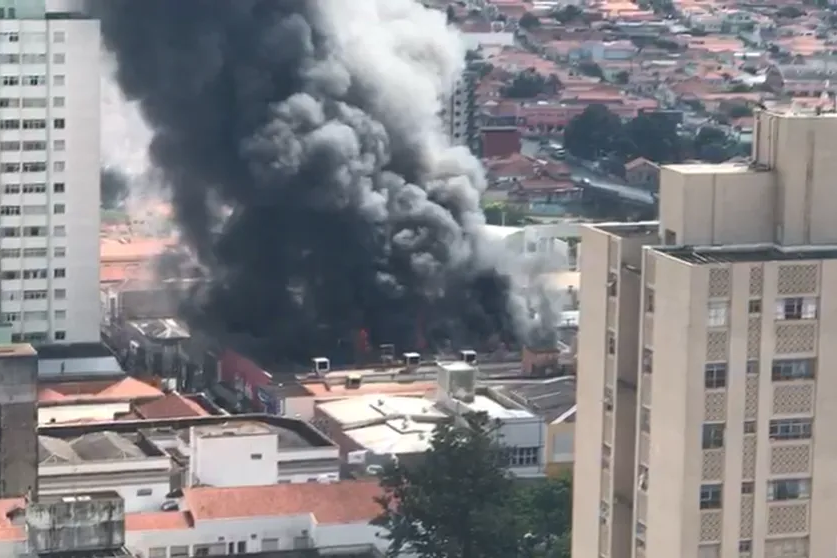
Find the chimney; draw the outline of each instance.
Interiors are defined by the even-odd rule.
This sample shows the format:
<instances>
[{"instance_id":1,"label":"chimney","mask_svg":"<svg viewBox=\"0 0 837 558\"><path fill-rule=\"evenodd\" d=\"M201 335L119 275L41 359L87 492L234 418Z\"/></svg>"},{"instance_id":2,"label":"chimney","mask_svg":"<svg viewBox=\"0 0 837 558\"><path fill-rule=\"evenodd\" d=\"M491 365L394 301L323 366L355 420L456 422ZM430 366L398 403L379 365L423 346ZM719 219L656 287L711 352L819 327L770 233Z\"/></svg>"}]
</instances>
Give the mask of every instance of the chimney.
<instances>
[{"instance_id":1,"label":"chimney","mask_svg":"<svg viewBox=\"0 0 837 558\"><path fill-rule=\"evenodd\" d=\"M348 374L345 379L345 387L347 390L352 389L357 389L361 387L362 381L362 376L359 374Z\"/></svg>"},{"instance_id":2,"label":"chimney","mask_svg":"<svg viewBox=\"0 0 837 558\"><path fill-rule=\"evenodd\" d=\"M330 362L328 358L322 357L317 357L312 359L313 372L319 375L327 374L330 370Z\"/></svg>"},{"instance_id":3,"label":"chimney","mask_svg":"<svg viewBox=\"0 0 837 558\"><path fill-rule=\"evenodd\" d=\"M420 364L420 354L413 352L403 353L403 360L405 368L405 372L413 372L419 368Z\"/></svg>"},{"instance_id":4,"label":"chimney","mask_svg":"<svg viewBox=\"0 0 837 558\"><path fill-rule=\"evenodd\" d=\"M471 350L460 350L460 359L461 361L471 365L476 365L477 361L477 355L475 351Z\"/></svg>"}]
</instances>

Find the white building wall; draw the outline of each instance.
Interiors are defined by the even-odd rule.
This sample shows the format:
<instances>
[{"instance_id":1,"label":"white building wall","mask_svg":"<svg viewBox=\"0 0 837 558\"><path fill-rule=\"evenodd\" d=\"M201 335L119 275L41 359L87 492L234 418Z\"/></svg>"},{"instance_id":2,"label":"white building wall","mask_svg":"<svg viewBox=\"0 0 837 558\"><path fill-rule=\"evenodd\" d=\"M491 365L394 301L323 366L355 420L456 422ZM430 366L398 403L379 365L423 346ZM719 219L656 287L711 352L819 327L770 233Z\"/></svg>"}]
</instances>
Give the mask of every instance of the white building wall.
<instances>
[{"instance_id":1,"label":"white building wall","mask_svg":"<svg viewBox=\"0 0 837 558\"><path fill-rule=\"evenodd\" d=\"M72 422L81 420L110 421L118 414L130 412L130 403L126 402L119 402L117 403L104 403L69 405L62 405L38 408L38 425Z\"/></svg>"},{"instance_id":2,"label":"white building wall","mask_svg":"<svg viewBox=\"0 0 837 558\"><path fill-rule=\"evenodd\" d=\"M201 484L218 487L257 486L276 484L281 482L302 483L314 480L339 480L339 451L338 447L312 448L280 448L276 433L247 435L211 437L192 436L190 442L190 485ZM325 460L334 460L330 466Z\"/></svg>"},{"instance_id":3,"label":"white building wall","mask_svg":"<svg viewBox=\"0 0 837 558\"><path fill-rule=\"evenodd\" d=\"M153 512L161 510L167 494L171 492L170 482L167 478L155 481L148 479L105 481L100 478L92 478L87 481L80 481L76 479L66 479L56 478L45 480L42 476L39 480L39 494L43 496L49 495L64 494L68 495L91 491L114 491L124 499L125 513Z\"/></svg>"},{"instance_id":4,"label":"white building wall","mask_svg":"<svg viewBox=\"0 0 837 558\"><path fill-rule=\"evenodd\" d=\"M26 341L89 342L98 341L99 193L99 27L97 21L83 20L0 20L0 73L3 85L0 100L0 246L0 321L11 322L13 339Z\"/></svg>"},{"instance_id":5,"label":"white building wall","mask_svg":"<svg viewBox=\"0 0 837 558\"><path fill-rule=\"evenodd\" d=\"M277 549L274 545L263 545L264 539L278 539L278 551L293 549L294 538L307 532L316 547L321 548L374 544L383 550L387 543L376 535L381 529L364 523L338 524L317 524L314 518L309 515L282 517L260 517L237 519L227 519L198 521L193 528L187 529L143 531L126 531L126 548L145 557L150 555L149 549L170 548L174 546L189 546L190 550L196 545L222 543L245 543L247 553L251 553Z\"/></svg>"}]
</instances>

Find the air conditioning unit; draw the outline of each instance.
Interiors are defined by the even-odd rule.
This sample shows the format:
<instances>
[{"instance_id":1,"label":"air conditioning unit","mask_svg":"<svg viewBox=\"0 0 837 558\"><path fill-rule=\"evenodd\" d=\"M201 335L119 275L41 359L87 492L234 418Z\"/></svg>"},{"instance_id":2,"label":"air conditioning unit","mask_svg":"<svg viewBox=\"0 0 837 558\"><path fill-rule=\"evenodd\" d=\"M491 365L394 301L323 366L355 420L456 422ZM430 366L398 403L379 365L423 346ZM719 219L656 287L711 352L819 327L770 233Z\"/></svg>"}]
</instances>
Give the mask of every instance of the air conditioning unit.
<instances>
[{"instance_id":1,"label":"air conditioning unit","mask_svg":"<svg viewBox=\"0 0 837 558\"><path fill-rule=\"evenodd\" d=\"M317 357L312 359L313 370L316 374L320 375L328 373L330 370L330 359L323 357Z\"/></svg>"}]
</instances>

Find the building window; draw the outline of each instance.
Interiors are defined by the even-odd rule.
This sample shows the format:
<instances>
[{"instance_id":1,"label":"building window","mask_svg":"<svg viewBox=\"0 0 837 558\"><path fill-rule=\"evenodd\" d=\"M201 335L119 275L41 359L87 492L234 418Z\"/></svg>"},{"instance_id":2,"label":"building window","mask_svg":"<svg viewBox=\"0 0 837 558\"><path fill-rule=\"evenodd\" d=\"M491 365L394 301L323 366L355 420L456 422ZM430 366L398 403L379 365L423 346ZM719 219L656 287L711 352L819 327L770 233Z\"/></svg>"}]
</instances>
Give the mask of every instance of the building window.
<instances>
[{"instance_id":1,"label":"building window","mask_svg":"<svg viewBox=\"0 0 837 558\"><path fill-rule=\"evenodd\" d=\"M279 550L279 538L263 538L261 542L261 551L275 551Z\"/></svg>"},{"instance_id":2,"label":"building window","mask_svg":"<svg viewBox=\"0 0 837 558\"><path fill-rule=\"evenodd\" d=\"M21 236L21 229L18 227L0 227L0 237L7 238L16 238Z\"/></svg>"},{"instance_id":3,"label":"building window","mask_svg":"<svg viewBox=\"0 0 837 558\"><path fill-rule=\"evenodd\" d=\"M781 440L806 439L810 439L812 435L812 419L808 418L799 418L797 419L779 419L771 420L769 429L770 439Z\"/></svg>"},{"instance_id":4,"label":"building window","mask_svg":"<svg viewBox=\"0 0 837 558\"><path fill-rule=\"evenodd\" d=\"M11 323L20 321L21 316L19 312L8 312L0 314L0 320L5 323Z\"/></svg>"},{"instance_id":5,"label":"building window","mask_svg":"<svg viewBox=\"0 0 837 558\"><path fill-rule=\"evenodd\" d=\"M704 424L702 428L702 449L713 449L722 448L724 445L725 423L711 423L709 424Z\"/></svg>"},{"instance_id":6,"label":"building window","mask_svg":"<svg viewBox=\"0 0 837 558\"><path fill-rule=\"evenodd\" d=\"M21 151L21 141L0 141L0 151L10 152L11 151Z\"/></svg>"},{"instance_id":7,"label":"building window","mask_svg":"<svg viewBox=\"0 0 837 558\"><path fill-rule=\"evenodd\" d=\"M654 290L646 287L645 298L645 312L650 313L654 313Z\"/></svg>"},{"instance_id":8,"label":"building window","mask_svg":"<svg viewBox=\"0 0 837 558\"><path fill-rule=\"evenodd\" d=\"M57 96L53 98L53 107L58 108L63 108L65 105L65 97L61 96Z\"/></svg>"},{"instance_id":9,"label":"building window","mask_svg":"<svg viewBox=\"0 0 837 558\"><path fill-rule=\"evenodd\" d=\"M47 236L45 227L33 226L23 227L23 236L28 237L42 237Z\"/></svg>"},{"instance_id":10,"label":"building window","mask_svg":"<svg viewBox=\"0 0 837 558\"><path fill-rule=\"evenodd\" d=\"M261 453L252 453L254 454L250 454L250 459L253 460L261 460L263 456Z\"/></svg>"},{"instance_id":11,"label":"building window","mask_svg":"<svg viewBox=\"0 0 837 558\"><path fill-rule=\"evenodd\" d=\"M817 297L793 297L791 298L782 298L777 300L776 305L776 320L782 320L816 319L817 315Z\"/></svg>"},{"instance_id":12,"label":"building window","mask_svg":"<svg viewBox=\"0 0 837 558\"><path fill-rule=\"evenodd\" d=\"M27 258L38 258L47 257L48 252L46 248L25 248L23 252L23 256Z\"/></svg>"},{"instance_id":13,"label":"building window","mask_svg":"<svg viewBox=\"0 0 837 558\"><path fill-rule=\"evenodd\" d=\"M57 320L65 320L66 318L66 310L55 310L54 314L54 318ZM55 337L58 337L58 334L64 332L57 332Z\"/></svg>"},{"instance_id":14,"label":"building window","mask_svg":"<svg viewBox=\"0 0 837 558\"><path fill-rule=\"evenodd\" d=\"M55 257L59 258L67 256L66 255L66 247L55 247L53 252L54 256Z\"/></svg>"},{"instance_id":15,"label":"building window","mask_svg":"<svg viewBox=\"0 0 837 558\"><path fill-rule=\"evenodd\" d=\"M49 319L49 315L47 311L25 311L23 317L24 321L43 321Z\"/></svg>"},{"instance_id":16,"label":"building window","mask_svg":"<svg viewBox=\"0 0 837 558\"><path fill-rule=\"evenodd\" d=\"M609 355L614 355L616 351L616 342L615 333L611 331L607 331L607 351Z\"/></svg>"},{"instance_id":17,"label":"building window","mask_svg":"<svg viewBox=\"0 0 837 558\"><path fill-rule=\"evenodd\" d=\"M21 257L21 249L0 249L0 258L5 259L16 259Z\"/></svg>"},{"instance_id":18,"label":"building window","mask_svg":"<svg viewBox=\"0 0 837 558\"><path fill-rule=\"evenodd\" d=\"M19 194L21 190L20 189L20 184L8 184L4 186L4 193L7 194Z\"/></svg>"},{"instance_id":19,"label":"building window","mask_svg":"<svg viewBox=\"0 0 837 558\"><path fill-rule=\"evenodd\" d=\"M640 426L642 432L650 433L650 416L651 412L648 407L642 406L640 413Z\"/></svg>"},{"instance_id":20,"label":"building window","mask_svg":"<svg viewBox=\"0 0 837 558\"><path fill-rule=\"evenodd\" d=\"M513 447L511 453L510 466L533 466L538 465L540 450L538 447Z\"/></svg>"},{"instance_id":21,"label":"building window","mask_svg":"<svg viewBox=\"0 0 837 558\"><path fill-rule=\"evenodd\" d=\"M638 478L637 483L640 490L644 491L648 491L649 481L649 469L643 465L638 465Z\"/></svg>"},{"instance_id":22,"label":"building window","mask_svg":"<svg viewBox=\"0 0 837 558\"><path fill-rule=\"evenodd\" d=\"M609 273L607 281L607 289L609 297L616 297L618 293L618 282L617 277L615 273Z\"/></svg>"},{"instance_id":23,"label":"building window","mask_svg":"<svg viewBox=\"0 0 837 558\"><path fill-rule=\"evenodd\" d=\"M48 213L46 205L38 204L34 204L30 205L23 205L23 215L45 215Z\"/></svg>"},{"instance_id":24,"label":"building window","mask_svg":"<svg viewBox=\"0 0 837 558\"><path fill-rule=\"evenodd\" d=\"M740 541L739 542L739 553L751 553L752 551L752 541L750 540L742 540Z\"/></svg>"},{"instance_id":25,"label":"building window","mask_svg":"<svg viewBox=\"0 0 837 558\"><path fill-rule=\"evenodd\" d=\"M148 558L168 558L168 551L167 547L153 547L148 549Z\"/></svg>"},{"instance_id":26,"label":"building window","mask_svg":"<svg viewBox=\"0 0 837 558\"><path fill-rule=\"evenodd\" d=\"M46 76L40 75L27 75L22 78L22 85L27 86L38 86L47 85Z\"/></svg>"},{"instance_id":27,"label":"building window","mask_svg":"<svg viewBox=\"0 0 837 558\"><path fill-rule=\"evenodd\" d=\"M2 85L7 86L15 86L20 85L20 81L19 76L2 76Z\"/></svg>"},{"instance_id":28,"label":"building window","mask_svg":"<svg viewBox=\"0 0 837 558\"><path fill-rule=\"evenodd\" d=\"M612 453L611 447L607 444L602 444L601 468L610 470Z\"/></svg>"},{"instance_id":29,"label":"building window","mask_svg":"<svg viewBox=\"0 0 837 558\"><path fill-rule=\"evenodd\" d=\"M153 490L149 488L144 488L142 489L138 489L136 494L138 495L136 496L142 497L149 496L153 494ZM56 332L56 337L57 339L57 334L60 332Z\"/></svg>"},{"instance_id":30,"label":"building window","mask_svg":"<svg viewBox=\"0 0 837 558\"><path fill-rule=\"evenodd\" d=\"M810 498L810 492L811 484L810 479L788 479L784 480L771 481L768 484L767 496L769 501L782 501L804 499Z\"/></svg>"},{"instance_id":31,"label":"building window","mask_svg":"<svg viewBox=\"0 0 837 558\"><path fill-rule=\"evenodd\" d=\"M746 364L746 374L751 375L758 375L759 371L759 361L755 360L749 360Z\"/></svg>"},{"instance_id":32,"label":"building window","mask_svg":"<svg viewBox=\"0 0 837 558\"><path fill-rule=\"evenodd\" d=\"M64 43L66 40L66 33L63 31L55 31L53 34L53 42L56 43Z\"/></svg>"},{"instance_id":33,"label":"building window","mask_svg":"<svg viewBox=\"0 0 837 558\"><path fill-rule=\"evenodd\" d=\"M66 276L66 272L65 268L58 268L54 269L54 277L57 278L65 278Z\"/></svg>"},{"instance_id":34,"label":"building window","mask_svg":"<svg viewBox=\"0 0 837 558\"><path fill-rule=\"evenodd\" d=\"M66 124L64 118L57 118L53 120L54 124L54 126L53 124L54 129L64 129Z\"/></svg>"},{"instance_id":35,"label":"building window","mask_svg":"<svg viewBox=\"0 0 837 558\"><path fill-rule=\"evenodd\" d=\"M24 279L45 279L49 276L46 269L24 269L22 274Z\"/></svg>"},{"instance_id":36,"label":"building window","mask_svg":"<svg viewBox=\"0 0 837 558\"><path fill-rule=\"evenodd\" d=\"M756 421L751 420L749 421L745 421L744 424L744 434L752 434L756 433L757 429L757 426Z\"/></svg>"},{"instance_id":37,"label":"building window","mask_svg":"<svg viewBox=\"0 0 837 558\"><path fill-rule=\"evenodd\" d=\"M56 151L65 151L66 145L65 140L61 139L63 140L54 140L53 143L53 150Z\"/></svg>"},{"instance_id":38,"label":"building window","mask_svg":"<svg viewBox=\"0 0 837 558\"><path fill-rule=\"evenodd\" d=\"M47 145L45 141L24 141L22 144L22 151L45 151Z\"/></svg>"},{"instance_id":39,"label":"building window","mask_svg":"<svg viewBox=\"0 0 837 558\"><path fill-rule=\"evenodd\" d=\"M16 108L20 106L20 99L16 98L0 98L0 108Z\"/></svg>"},{"instance_id":40,"label":"building window","mask_svg":"<svg viewBox=\"0 0 837 558\"><path fill-rule=\"evenodd\" d=\"M18 216L21 214L21 210L20 206L0 206L0 215L5 216Z\"/></svg>"},{"instance_id":41,"label":"building window","mask_svg":"<svg viewBox=\"0 0 837 558\"><path fill-rule=\"evenodd\" d=\"M58 300L62 300L66 299L67 294L66 289L55 289L54 292L54 299Z\"/></svg>"},{"instance_id":42,"label":"building window","mask_svg":"<svg viewBox=\"0 0 837 558\"><path fill-rule=\"evenodd\" d=\"M642 365L643 373L647 374L651 374L653 371L653 350L645 348L642 354Z\"/></svg>"},{"instance_id":43,"label":"building window","mask_svg":"<svg viewBox=\"0 0 837 558\"><path fill-rule=\"evenodd\" d=\"M709 327L724 327L727 325L728 315L728 301L710 301L708 307L708 315L707 322Z\"/></svg>"},{"instance_id":44,"label":"building window","mask_svg":"<svg viewBox=\"0 0 837 558\"><path fill-rule=\"evenodd\" d=\"M64 331L56 331L54 337L56 341L61 341L66 339L66 332Z\"/></svg>"},{"instance_id":45,"label":"building window","mask_svg":"<svg viewBox=\"0 0 837 558\"><path fill-rule=\"evenodd\" d=\"M604 394L603 399L605 411L609 412L613 411L613 396L611 388L605 386L604 390Z\"/></svg>"},{"instance_id":46,"label":"building window","mask_svg":"<svg viewBox=\"0 0 837 558\"><path fill-rule=\"evenodd\" d=\"M717 509L721 508L722 496L722 491L723 485L719 483L720 484L705 484L700 486L700 509Z\"/></svg>"},{"instance_id":47,"label":"building window","mask_svg":"<svg viewBox=\"0 0 837 558\"><path fill-rule=\"evenodd\" d=\"M705 366L705 389L717 389L726 387L727 373L727 365L724 363L710 363Z\"/></svg>"},{"instance_id":48,"label":"building window","mask_svg":"<svg viewBox=\"0 0 837 558\"><path fill-rule=\"evenodd\" d=\"M64 161L55 161L53 164L53 170L56 172L61 172L65 171L65 167L66 165Z\"/></svg>"},{"instance_id":49,"label":"building window","mask_svg":"<svg viewBox=\"0 0 837 558\"><path fill-rule=\"evenodd\" d=\"M814 359L786 359L782 360L774 360L772 366L772 381L789 381L801 379L813 379L815 375L815 363Z\"/></svg>"},{"instance_id":50,"label":"building window","mask_svg":"<svg viewBox=\"0 0 837 558\"><path fill-rule=\"evenodd\" d=\"M56 182L58 183L54 183L53 188L54 193L64 193L65 191L65 183L61 182Z\"/></svg>"},{"instance_id":51,"label":"building window","mask_svg":"<svg viewBox=\"0 0 837 558\"><path fill-rule=\"evenodd\" d=\"M65 204L54 204L53 209L53 213L56 214L65 214L65 210L66 210Z\"/></svg>"},{"instance_id":52,"label":"building window","mask_svg":"<svg viewBox=\"0 0 837 558\"><path fill-rule=\"evenodd\" d=\"M26 162L22 163L22 168L21 166L23 172L45 172L47 167L46 162L40 162L34 161L36 162Z\"/></svg>"},{"instance_id":53,"label":"building window","mask_svg":"<svg viewBox=\"0 0 837 558\"><path fill-rule=\"evenodd\" d=\"M0 121L0 129L5 130L15 130L20 129L20 120L16 119L4 119Z\"/></svg>"},{"instance_id":54,"label":"building window","mask_svg":"<svg viewBox=\"0 0 837 558\"><path fill-rule=\"evenodd\" d=\"M65 76L63 75L54 75L53 78L53 84L56 86L64 86L65 84Z\"/></svg>"},{"instance_id":55,"label":"building window","mask_svg":"<svg viewBox=\"0 0 837 558\"><path fill-rule=\"evenodd\" d=\"M12 270L8 270L4 271L0 271L0 279L5 280L11 280L20 279L20 271Z\"/></svg>"},{"instance_id":56,"label":"building window","mask_svg":"<svg viewBox=\"0 0 837 558\"><path fill-rule=\"evenodd\" d=\"M23 185L23 194L34 193L46 193L46 183L27 183Z\"/></svg>"},{"instance_id":57,"label":"building window","mask_svg":"<svg viewBox=\"0 0 837 558\"><path fill-rule=\"evenodd\" d=\"M56 64L64 64L66 59L65 54L63 53L54 53L53 56L53 63Z\"/></svg>"},{"instance_id":58,"label":"building window","mask_svg":"<svg viewBox=\"0 0 837 558\"><path fill-rule=\"evenodd\" d=\"M25 290L23 294L23 300L39 300L46 299L48 295L47 290Z\"/></svg>"},{"instance_id":59,"label":"building window","mask_svg":"<svg viewBox=\"0 0 837 558\"><path fill-rule=\"evenodd\" d=\"M744 494L753 494L754 490L754 483L752 482L743 482L741 486L741 493Z\"/></svg>"}]
</instances>

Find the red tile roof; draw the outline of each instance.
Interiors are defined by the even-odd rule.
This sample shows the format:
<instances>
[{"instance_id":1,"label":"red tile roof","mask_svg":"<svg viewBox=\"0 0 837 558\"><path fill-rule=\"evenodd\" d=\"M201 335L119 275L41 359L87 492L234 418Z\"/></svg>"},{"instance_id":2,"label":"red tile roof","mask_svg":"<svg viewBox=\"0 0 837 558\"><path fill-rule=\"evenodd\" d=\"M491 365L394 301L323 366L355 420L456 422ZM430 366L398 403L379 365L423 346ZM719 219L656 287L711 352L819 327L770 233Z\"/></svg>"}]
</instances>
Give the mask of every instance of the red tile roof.
<instances>
[{"instance_id":1,"label":"red tile roof","mask_svg":"<svg viewBox=\"0 0 837 558\"><path fill-rule=\"evenodd\" d=\"M130 513L125 515L125 527L126 531L142 531L187 529L194 526L188 513L180 511L171 511L169 512L158 512Z\"/></svg>"},{"instance_id":2,"label":"red tile roof","mask_svg":"<svg viewBox=\"0 0 837 558\"><path fill-rule=\"evenodd\" d=\"M13 510L17 508L22 510L25 506L25 502L24 498L0 499L0 540L5 541L11 541L24 540L26 536L23 525L13 525L8 515Z\"/></svg>"},{"instance_id":3,"label":"red tile roof","mask_svg":"<svg viewBox=\"0 0 837 558\"><path fill-rule=\"evenodd\" d=\"M179 394L171 393L149 402L136 406L134 410L137 415L143 419L185 418L190 417L207 416L210 414L197 403Z\"/></svg>"},{"instance_id":4,"label":"red tile roof","mask_svg":"<svg viewBox=\"0 0 837 558\"><path fill-rule=\"evenodd\" d=\"M277 516L287 516L313 514L318 522L324 524L336 524L368 522L380 513L380 507L373 499L382 493L377 481L344 481L331 484L314 483L224 488L206 487L191 488L185 491L185 499L188 510L196 521L218 519Z\"/></svg>"},{"instance_id":5,"label":"red tile roof","mask_svg":"<svg viewBox=\"0 0 837 558\"><path fill-rule=\"evenodd\" d=\"M38 396L38 402L43 403L73 402L80 400L94 400L98 399L119 400L129 400L153 397L159 397L163 395L162 391L146 383L131 377L127 377L116 381L109 380L82 382L72 382L49 384L39 389Z\"/></svg>"}]
</instances>

